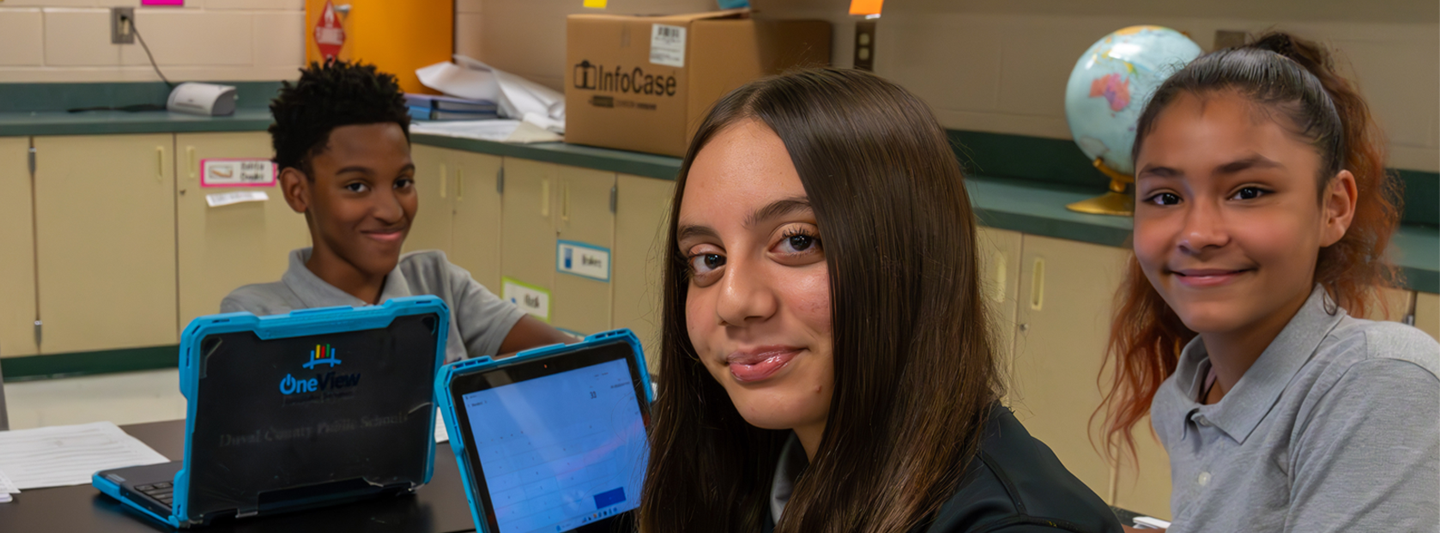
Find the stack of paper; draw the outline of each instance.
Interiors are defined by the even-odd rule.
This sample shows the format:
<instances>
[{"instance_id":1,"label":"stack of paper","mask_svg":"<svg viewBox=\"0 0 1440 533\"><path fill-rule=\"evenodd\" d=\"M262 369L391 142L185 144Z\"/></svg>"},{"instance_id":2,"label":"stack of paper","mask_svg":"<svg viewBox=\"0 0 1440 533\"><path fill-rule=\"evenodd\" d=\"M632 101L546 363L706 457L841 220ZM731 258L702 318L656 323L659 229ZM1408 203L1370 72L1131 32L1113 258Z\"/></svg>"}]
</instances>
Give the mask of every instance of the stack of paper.
<instances>
[{"instance_id":1,"label":"stack of paper","mask_svg":"<svg viewBox=\"0 0 1440 533\"><path fill-rule=\"evenodd\" d=\"M0 503L4 503L12 500L12 494L18 494L20 491L6 475L3 471L0 471Z\"/></svg>"},{"instance_id":2,"label":"stack of paper","mask_svg":"<svg viewBox=\"0 0 1440 533\"><path fill-rule=\"evenodd\" d=\"M6 474L15 489L24 490L49 487L89 484L94 473L100 470L132 466L164 463L170 461L110 422L98 422L84 425L59 426L0 432L0 472Z\"/></svg>"}]
</instances>

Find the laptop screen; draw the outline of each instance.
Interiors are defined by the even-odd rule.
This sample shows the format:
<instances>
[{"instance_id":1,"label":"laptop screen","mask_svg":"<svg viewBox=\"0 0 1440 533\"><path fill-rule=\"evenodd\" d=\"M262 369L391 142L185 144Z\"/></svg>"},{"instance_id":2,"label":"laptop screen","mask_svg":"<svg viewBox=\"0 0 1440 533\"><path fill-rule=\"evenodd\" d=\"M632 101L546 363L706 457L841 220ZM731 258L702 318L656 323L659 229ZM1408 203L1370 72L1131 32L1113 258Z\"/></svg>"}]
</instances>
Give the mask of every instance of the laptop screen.
<instances>
[{"instance_id":1,"label":"laptop screen","mask_svg":"<svg viewBox=\"0 0 1440 533\"><path fill-rule=\"evenodd\" d=\"M586 353L563 354L481 374L469 393L457 391L469 432L472 463L478 461L478 489L485 497L489 524L500 533L554 532L578 529L638 507L647 455L644 406L627 344L620 343Z\"/></svg>"}]
</instances>

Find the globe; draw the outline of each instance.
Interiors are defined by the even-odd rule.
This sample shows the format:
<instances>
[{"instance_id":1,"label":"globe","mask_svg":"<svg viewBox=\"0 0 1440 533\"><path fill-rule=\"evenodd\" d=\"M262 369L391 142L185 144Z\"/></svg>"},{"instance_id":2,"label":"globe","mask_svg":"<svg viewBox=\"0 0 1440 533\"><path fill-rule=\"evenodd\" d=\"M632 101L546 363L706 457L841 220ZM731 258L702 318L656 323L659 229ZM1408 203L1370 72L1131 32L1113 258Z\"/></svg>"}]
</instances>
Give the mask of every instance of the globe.
<instances>
[{"instance_id":1,"label":"globe","mask_svg":"<svg viewBox=\"0 0 1440 533\"><path fill-rule=\"evenodd\" d=\"M1104 37L1089 47L1076 63L1067 85L1065 106L1067 120L1074 139L1084 153L1092 160L1100 159L1108 169L1132 177L1134 172L1131 152L1138 119L1150 97L1163 81L1202 53L1201 48L1180 32L1160 26L1140 25L1121 29Z\"/></svg>"}]
</instances>

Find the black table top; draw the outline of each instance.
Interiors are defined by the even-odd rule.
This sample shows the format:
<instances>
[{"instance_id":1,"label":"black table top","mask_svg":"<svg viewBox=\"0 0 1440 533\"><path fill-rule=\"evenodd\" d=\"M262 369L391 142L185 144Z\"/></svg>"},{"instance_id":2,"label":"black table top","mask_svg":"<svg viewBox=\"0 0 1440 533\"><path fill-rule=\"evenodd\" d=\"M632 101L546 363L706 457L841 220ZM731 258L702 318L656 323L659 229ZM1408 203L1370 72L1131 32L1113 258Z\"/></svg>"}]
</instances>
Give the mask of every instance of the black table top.
<instances>
[{"instance_id":1,"label":"black table top","mask_svg":"<svg viewBox=\"0 0 1440 533\"><path fill-rule=\"evenodd\" d=\"M370 500L280 515L234 521L194 530L206 532L293 532L311 533L318 531L376 532L448 532L474 531L474 526L454 456L447 444L442 443L436 451L432 480L414 495ZM11 503L0 503L0 531L7 533L97 531L118 533L168 531L173 529L128 508L88 485L22 491ZM183 459L184 420L122 426L123 430L172 460Z\"/></svg>"}]
</instances>

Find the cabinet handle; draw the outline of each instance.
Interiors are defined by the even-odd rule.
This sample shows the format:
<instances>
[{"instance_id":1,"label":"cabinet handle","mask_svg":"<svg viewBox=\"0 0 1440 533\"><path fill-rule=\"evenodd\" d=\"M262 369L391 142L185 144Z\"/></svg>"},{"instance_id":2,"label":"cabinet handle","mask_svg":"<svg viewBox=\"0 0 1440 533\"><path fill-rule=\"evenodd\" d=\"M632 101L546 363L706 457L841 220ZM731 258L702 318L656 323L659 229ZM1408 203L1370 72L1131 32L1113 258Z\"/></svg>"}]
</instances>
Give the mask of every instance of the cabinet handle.
<instances>
[{"instance_id":1,"label":"cabinet handle","mask_svg":"<svg viewBox=\"0 0 1440 533\"><path fill-rule=\"evenodd\" d=\"M199 170L196 157L196 151L194 146L187 146L186 149L188 161L187 170L188 168L189 178L191 181L198 179L198 174Z\"/></svg>"},{"instance_id":2,"label":"cabinet handle","mask_svg":"<svg viewBox=\"0 0 1440 533\"><path fill-rule=\"evenodd\" d=\"M562 203L561 218L562 222L568 222L569 209L570 203L570 190L569 183L567 182L563 184L562 195Z\"/></svg>"},{"instance_id":3,"label":"cabinet handle","mask_svg":"<svg viewBox=\"0 0 1440 533\"><path fill-rule=\"evenodd\" d=\"M447 197L448 179L447 169L445 164L439 165L440 175L440 197L443 199Z\"/></svg>"},{"instance_id":4,"label":"cabinet handle","mask_svg":"<svg viewBox=\"0 0 1440 533\"><path fill-rule=\"evenodd\" d=\"M992 268L993 268L992 278L993 288L992 300L999 303L1004 302L1006 288L1007 276L1007 256L1003 253L997 253L994 257Z\"/></svg>"},{"instance_id":5,"label":"cabinet handle","mask_svg":"<svg viewBox=\"0 0 1440 533\"><path fill-rule=\"evenodd\" d=\"M1045 266L1043 258L1036 258L1034 262L1032 277L1031 297L1030 306L1032 310L1041 310L1043 305L1043 299L1045 272Z\"/></svg>"},{"instance_id":6,"label":"cabinet handle","mask_svg":"<svg viewBox=\"0 0 1440 533\"><path fill-rule=\"evenodd\" d=\"M540 207L540 213L542 217L550 217L550 183L548 179L543 179L541 182Z\"/></svg>"},{"instance_id":7,"label":"cabinet handle","mask_svg":"<svg viewBox=\"0 0 1440 533\"><path fill-rule=\"evenodd\" d=\"M157 183L163 183L164 179L164 159L165 151L163 146L157 146L156 149L156 174L155 174Z\"/></svg>"},{"instance_id":8,"label":"cabinet handle","mask_svg":"<svg viewBox=\"0 0 1440 533\"><path fill-rule=\"evenodd\" d=\"M463 200L463 186L464 182L463 173L463 166L457 166L456 173L457 200Z\"/></svg>"}]
</instances>

